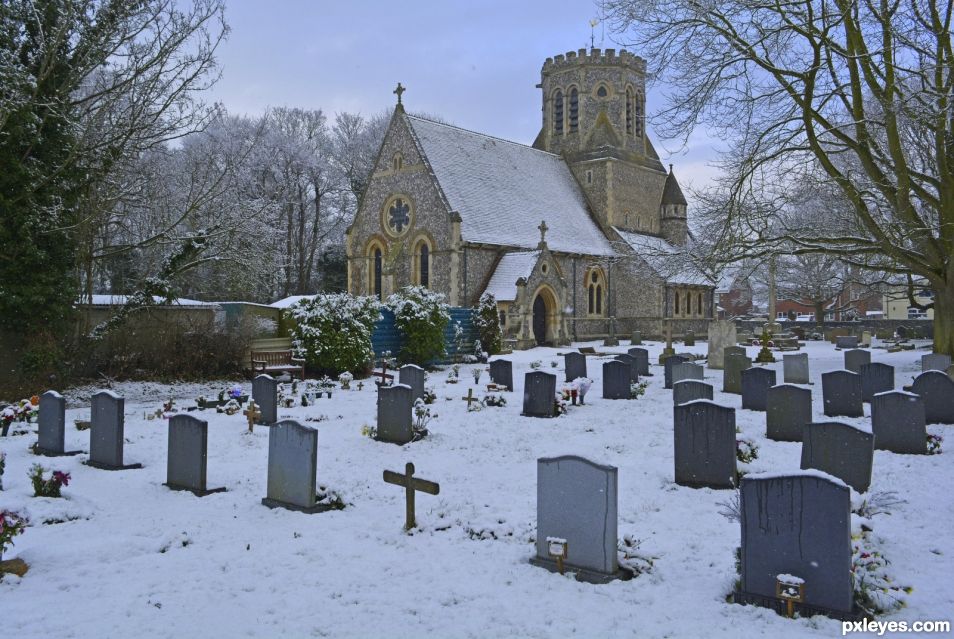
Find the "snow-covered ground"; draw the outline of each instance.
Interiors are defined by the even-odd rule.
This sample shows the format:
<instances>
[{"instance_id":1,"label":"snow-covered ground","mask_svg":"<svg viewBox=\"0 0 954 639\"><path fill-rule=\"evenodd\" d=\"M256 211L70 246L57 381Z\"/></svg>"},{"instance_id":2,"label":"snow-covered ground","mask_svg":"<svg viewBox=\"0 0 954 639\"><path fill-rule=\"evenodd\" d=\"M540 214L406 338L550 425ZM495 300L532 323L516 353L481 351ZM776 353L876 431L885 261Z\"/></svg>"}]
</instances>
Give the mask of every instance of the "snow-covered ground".
<instances>
[{"instance_id":1,"label":"snow-covered ground","mask_svg":"<svg viewBox=\"0 0 954 639\"><path fill-rule=\"evenodd\" d=\"M312 515L265 508L268 429L260 426L249 436L243 415L227 416L208 410L194 414L209 421L208 484L229 489L203 498L165 488L166 421L143 418L171 394L180 406L192 405L200 387L121 383L115 390L126 395L126 461L144 463L145 469L110 473L82 465L87 456L47 459L27 453L36 435L0 438L8 458L0 507L27 513L33 524L4 558L22 557L31 567L24 579L7 575L0 583L0 611L5 637L422 637L649 637L840 636L841 623L823 618L788 620L768 610L725 603L735 581L734 550L739 543L739 525L718 514L731 492L684 488L673 483L672 399L656 361L662 345L648 344L654 374L644 397L629 401L601 400L601 358L588 358L589 376L595 380L585 407L571 407L568 415L552 420L520 417L523 377L533 359L564 381L558 349L541 348L513 354L516 389L507 406L468 413L462 397L472 385L471 365L462 366L459 385L446 384L447 372L431 372L428 382L437 392L430 438L402 447L362 437L362 425L375 425L375 387L339 392L309 408L280 409L280 418L319 417L318 482L341 492L350 505L344 510ZM654 558L654 570L631 581L592 586L529 565L535 532L536 458L572 453L619 467L619 534L641 539L640 552ZM906 502L874 518L874 533L897 580L913 587L908 606L887 618L902 620L952 619L954 608L954 427L933 425L928 432L947 435L945 455L905 456L876 451L871 492L894 491ZM739 396L720 393L722 372L705 369L706 380L716 387L716 401L737 408L737 423L760 447L760 457L749 465L752 472L798 470L801 444L766 440L764 413L741 410ZM384 468L400 472L410 460L420 477L441 483L440 496L417 494L419 530L404 534L404 490L381 480ZM63 500L33 498L26 471L35 462L73 474ZM822 418L820 373L843 366L843 354L825 342L809 346L815 417ZM67 448L88 450L88 433L73 429L73 419L88 416L89 388L69 393ZM874 349L873 360L895 365L898 388L918 373L921 351L890 354ZM706 343L677 350L705 353ZM846 421L871 428L868 417Z\"/></svg>"}]
</instances>

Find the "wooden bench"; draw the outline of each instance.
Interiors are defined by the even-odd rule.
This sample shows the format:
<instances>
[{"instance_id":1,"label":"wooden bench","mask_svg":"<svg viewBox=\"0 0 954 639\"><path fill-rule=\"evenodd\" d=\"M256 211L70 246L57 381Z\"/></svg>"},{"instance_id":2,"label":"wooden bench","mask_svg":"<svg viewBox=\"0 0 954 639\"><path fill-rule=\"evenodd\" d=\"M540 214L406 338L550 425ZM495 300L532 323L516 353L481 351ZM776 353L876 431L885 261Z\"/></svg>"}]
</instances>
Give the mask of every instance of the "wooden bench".
<instances>
[{"instance_id":1,"label":"wooden bench","mask_svg":"<svg viewBox=\"0 0 954 639\"><path fill-rule=\"evenodd\" d=\"M305 380L304 360L295 358L291 350L282 351L251 351L251 365L253 377L260 374L272 374L278 372L289 372L293 377L297 374L301 380Z\"/></svg>"}]
</instances>

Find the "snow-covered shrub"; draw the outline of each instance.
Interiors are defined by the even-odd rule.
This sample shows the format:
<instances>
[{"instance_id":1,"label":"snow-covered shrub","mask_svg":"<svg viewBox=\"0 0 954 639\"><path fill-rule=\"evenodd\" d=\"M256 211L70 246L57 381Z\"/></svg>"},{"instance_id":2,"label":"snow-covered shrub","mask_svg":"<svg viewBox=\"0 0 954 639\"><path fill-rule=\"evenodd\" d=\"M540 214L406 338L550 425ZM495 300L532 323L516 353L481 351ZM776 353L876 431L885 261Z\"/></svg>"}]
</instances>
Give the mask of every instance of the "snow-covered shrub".
<instances>
[{"instance_id":1,"label":"snow-covered shrub","mask_svg":"<svg viewBox=\"0 0 954 639\"><path fill-rule=\"evenodd\" d=\"M630 399L637 399L641 396L645 394L646 389L648 385L648 382L640 382L636 383L631 383L630 388Z\"/></svg>"},{"instance_id":2,"label":"snow-covered shrub","mask_svg":"<svg viewBox=\"0 0 954 639\"><path fill-rule=\"evenodd\" d=\"M855 603L863 610L870 615L890 613L906 606L906 594L911 593L911 588L897 583L889 573L888 566L890 562L884 556L874 545L867 532L853 539L852 573Z\"/></svg>"},{"instance_id":3,"label":"snow-covered shrub","mask_svg":"<svg viewBox=\"0 0 954 639\"><path fill-rule=\"evenodd\" d=\"M492 355L500 352L502 337L495 297L489 293L483 293L474 312L474 324L478 334L482 350Z\"/></svg>"},{"instance_id":4,"label":"snow-covered shrub","mask_svg":"<svg viewBox=\"0 0 954 639\"><path fill-rule=\"evenodd\" d=\"M380 317L378 302L375 297L355 296L345 293L320 294L310 299L304 299L290 309L289 313L296 323L292 338L309 366L336 374L342 371L357 371L366 370L368 361L373 357L371 338L374 325Z\"/></svg>"},{"instance_id":5,"label":"snow-covered shrub","mask_svg":"<svg viewBox=\"0 0 954 639\"><path fill-rule=\"evenodd\" d=\"M403 346L399 357L402 362L422 365L446 355L444 336L444 330L450 320L449 306L445 303L445 296L420 286L408 286L389 296L386 303L395 316L395 323L403 338Z\"/></svg>"}]
</instances>

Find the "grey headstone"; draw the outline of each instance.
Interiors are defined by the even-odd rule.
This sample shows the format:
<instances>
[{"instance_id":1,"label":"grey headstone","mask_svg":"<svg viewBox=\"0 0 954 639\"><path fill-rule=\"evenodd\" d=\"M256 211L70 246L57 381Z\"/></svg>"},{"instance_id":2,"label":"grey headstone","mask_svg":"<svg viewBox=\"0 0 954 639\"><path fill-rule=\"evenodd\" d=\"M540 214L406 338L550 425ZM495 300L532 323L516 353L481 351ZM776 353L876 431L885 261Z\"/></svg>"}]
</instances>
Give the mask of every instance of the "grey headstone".
<instances>
[{"instance_id":1,"label":"grey headstone","mask_svg":"<svg viewBox=\"0 0 954 639\"><path fill-rule=\"evenodd\" d=\"M570 352L565 354L565 365L566 381L572 381L578 378L587 378L586 356L581 353L575 352Z\"/></svg>"},{"instance_id":2,"label":"grey headstone","mask_svg":"<svg viewBox=\"0 0 954 639\"><path fill-rule=\"evenodd\" d=\"M633 331L631 337L631 345L639 345L642 343L641 338L641 331Z\"/></svg>"},{"instance_id":3,"label":"grey headstone","mask_svg":"<svg viewBox=\"0 0 954 639\"><path fill-rule=\"evenodd\" d=\"M752 364L751 359L743 355L734 352L729 353L729 348L725 349L727 353L724 359L723 388L723 392L737 394L741 394L742 390L742 371L751 368Z\"/></svg>"},{"instance_id":4,"label":"grey headstone","mask_svg":"<svg viewBox=\"0 0 954 639\"><path fill-rule=\"evenodd\" d=\"M261 415L258 423L268 425L274 424L278 419L278 381L268 375L263 374L254 378L252 386L252 399L259 408Z\"/></svg>"},{"instance_id":5,"label":"grey headstone","mask_svg":"<svg viewBox=\"0 0 954 639\"><path fill-rule=\"evenodd\" d=\"M413 364L408 364L403 366L399 370L399 383L410 386L412 390L412 400L423 398L425 387L425 372L423 368Z\"/></svg>"},{"instance_id":6,"label":"grey headstone","mask_svg":"<svg viewBox=\"0 0 954 639\"><path fill-rule=\"evenodd\" d=\"M936 370L945 372L952 366L952 360L951 355L935 353L922 355L921 362L921 368L923 373L929 370Z\"/></svg>"},{"instance_id":7,"label":"grey headstone","mask_svg":"<svg viewBox=\"0 0 954 639\"><path fill-rule=\"evenodd\" d=\"M699 400L674 406L674 448L675 480L677 484L694 487L735 488L737 470L735 410L706 400Z\"/></svg>"},{"instance_id":8,"label":"grey headstone","mask_svg":"<svg viewBox=\"0 0 954 639\"><path fill-rule=\"evenodd\" d=\"M403 384L395 384L391 386L379 386L377 394L377 434L375 438L379 441L403 445L411 442L413 438L412 419L413 406L414 402L413 391L410 386Z\"/></svg>"},{"instance_id":9,"label":"grey headstone","mask_svg":"<svg viewBox=\"0 0 954 639\"><path fill-rule=\"evenodd\" d=\"M668 389L672 388L673 379L672 374L673 367L678 364L691 362L691 358L682 354L675 354L666 358L664 362L664 387Z\"/></svg>"},{"instance_id":10,"label":"grey headstone","mask_svg":"<svg viewBox=\"0 0 954 639\"><path fill-rule=\"evenodd\" d=\"M689 380L695 380L700 381L704 379L704 367L695 363L685 362L686 363L675 364L672 369L672 384L682 381Z\"/></svg>"},{"instance_id":11,"label":"grey headstone","mask_svg":"<svg viewBox=\"0 0 954 639\"><path fill-rule=\"evenodd\" d=\"M801 469L817 469L835 476L859 492L866 492L871 482L874 445L874 435L851 425L838 422L807 423L803 431L801 462Z\"/></svg>"},{"instance_id":12,"label":"grey headstone","mask_svg":"<svg viewBox=\"0 0 954 639\"><path fill-rule=\"evenodd\" d=\"M844 357L845 369L855 373L859 373L862 366L871 363L871 354L869 350L857 349L844 351Z\"/></svg>"},{"instance_id":13,"label":"grey headstone","mask_svg":"<svg viewBox=\"0 0 954 639\"><path fill-rule=\"evenodd\" d=\"M858 347L859 343L859 338L856 336L836 336L836 348L841 349L854 349Z\"/></svg>"},{"instance_id":14,"label":"grey headstone","mask_svg":"<svg viewBox=\"0 0 954 639\"><path fill-rule=\"evenodd\" d=\"M720 369L724 368L724 349L735 345L738 341L737 330L734 322L725 320L717 320L709 323L708 330L708 355L707 364L709 368L716 369Z\"/></svg>"},{"instance_id":15,"label":"grey headstone","mask_svg":"<svg viewBox=\"0 0 954 639\"><path fill-rule=\"evenodd\" d=\"M207 487L207 443L208 423L189 415L180 414L170 417L168 427L167 486L173 489L190 491L198 495L202 495L223 490L210 491Z\"/></svg>"},{"instance_id":16,"label":"grey headstone","mask_svg":"<svg viewBox=\"0 0 954 639\"><path fill-rule=\"evenodd\" d=\"M776 577L780 574L789 574L805 579L805 605L818 609L848 613L852 612L853 598L850 505L850 490L843 483L814 474L766 475L750 475L742 478L740 494L741 518L741 595L754 597L751 602L771 606L786 605L776 598Z\"/></svg>"},{"instance_id":17,"label":"grey headstone","mask_svg":"<svg viewBox=\"0 0 954 639\"><path fill-rule=\"evenodd\" d=\"M943 372L930 370L919 375L912 385L912 391L924 399L926 423L954 424L954 381Z\"/></svg>"},{"instance_id":18,"label":"grey headstone","mask_svg":"<svg viewBox=\"0 0 954 639\"><path fill-rule=\"evenodd\" d=\"M88 465L102 469L115 470L139 467L138 463L130 466L124 466L124 399L109 390L103 390L94 394L91 399L90 451Z\"/></svg>"},{"instance_id":19,"label":"grey headstone","mask_svg":"<svg viewBox=\"0 0 954 639\"><path fill-rule=\"evenodd\" d=\"M639 381L638 367L638 363L636 359L627 354L619 354L614 357L614 360L621 362L627 365L629 369L630 381L631 383L635 383Z\"/></svg>"},{"instance_id":20,"label":"grey headstone","mask_svg":"<svg viewBox=\"0 0 954 639\"><path fill-rule=\"evenodd\" d=\"M766 400L766 437L778 441L801 442L805 425L812 422L812 397L811 390L788 384L781 384L768 389Z\"/></svg>"},{"instance_id":21,"label":"grey headstone","mask_svg":"<svg viewBox=\"0 0 954 639\"><path fill-rule=\"evenodd\" d=\"M824 414L830 416L863 417L863 408L861 378L858 374L846 370L826 372L822 374L822 379Z\"/></svg>"},{"instance_id":22,"label":"grey headstone","mask_svg":"<svg viewBox=\"0 0 954 639\"><path fill-rule=\"evenodd\" d=\"M789 384L806 384L810 383L809 372L809 361L807 352L798 354L787 354L783 355L783 371L784 383Z\"/></svg>"},{"instance_id":23,"label":"grey headstone","mask_svg":"<svg viewBox=\"0 0 954 639\"><path fill-rule=\"evenodd\" d=\"M683 404L688 402L702 399L712 401L714 394L714 390L711 384L696 380L685 380L673 382L673 401L674 405Z\"/></svg>"},{"instance_id":24,"label":"grey headstone","mask_svg":"<svg viewBox=\"0 0 954 639\"><path fill-rule=\"evenodd\" d=\"M492 382L500 386L505 386L509 391L513 391L513 365L511 361L502 359L498 359L490 362L490 377Z\"/></svg>"},{"instance_id":25,"label":"grey headstone","mask_svg":"<svg viewBox=\"0 0 954 639\"><path fill-rule=\"evenodd\" d=\"M762 367L752 367L742 371L741 375L742 403L742 408L757 411L765 411L767 407L767 394L769 389L776 385L777 375L775 370Z\"/></svg>"},{"instance_id":26,"label":"grey headstone","mask_svg":"<svg viewBox=\"0 0 954 639\"><path fill-rule=\"evenodd\" d=\"M924 401L920 396L913 393L893 390L876 394L871 401L871 412L872 430L875 437L875 448L902 454L925 454L927 450L927 433Z\"/></svg>"},{"instance_id":27,"label":"grey headstone","mask_svg":"<svg viewBox=\"0 0 954 639\"><path fill-rule=\"evenodd\" d=\"M569 569L579 568L610 579L618 570L617 549L617 496L618 468L597 464L581 457L568 455L554 458L539 458L537 464L537 510L536 561L545 565L554 561L549 557L547 537L561 538L567 540L567 557L564 562Z\"/></svg>"},{"instance_id":28,"label":"grey headstone","mask_svg":"<svg viewBox=\"0 0 954 639\"><path fill-rule=\"evenodd\" d=\"M630 389L631 367L627 364L618 360L613 360L603 363L603 399L630 399Z\"/></svg>"},{"instance_id":29,"label":"grey headstone","mask_svg":"<svg viewBox=\"0 0 954 639\"><path fill-rule=\"evenodd\" d=\"M555 417L556 376L542 371L533 371L525 374L524 396L523 403L523 415L537 417Z\"/></svg>"},{"instance_id":30,"label":"grey headstone","mask_svg":"<svg viewBox=\"0 0 954 639\"><path fill-rule=\"evenodd\" d=\"M636 361L636 367L638 375L643 376L649 376L649 354L647 349L643 348L630 348L626 353Z\"/></svg>"},{"instance_id":31,"label":"grey headstone","mask_svg":"<svg viewBox=\"0 0 954 639\"><path fill-rule=\"evenodd\" d=\"M315 511L316 502L317 455L318 433L316 428L291 420L282 420L270 429L269 438L267 482L267 496L263 501L264 505L285 507L294 510Z\"/></svg>"},{"instance_id":32,"label":"grey headstone","mask_svg":"<svg viewBox=\"0 0 954 639\"><path fill-rule=\"evenodd\" d=\"M37 453L54 456L66 454L65 447L65 399L55 391L49 390L41 395L39 403Z\"/></svg>"},{"instance_id":33,"label":"grey headstone","mask_svg":"<svg viewBox=\"0 0 954 639\"><path fill-rule=\"evenodd\" d=\"M862 398L863 402L871 402L872 398L875 394L889 391L894 389L895 381L895 372L894 367L879 362L862 365L859 372L861 378L862 390Z\"/></svg>"},{"instance_id":34,"label":"grey headstone","mask_svg":"<svg viewBox=\"0 0 954 639\"><path fill-rule=\"evenodd\" d=\"M695 335L694 331L688 330L690 331L686 331L684 338L684 346L695 346Z\"/></svg>"}]
</instances>

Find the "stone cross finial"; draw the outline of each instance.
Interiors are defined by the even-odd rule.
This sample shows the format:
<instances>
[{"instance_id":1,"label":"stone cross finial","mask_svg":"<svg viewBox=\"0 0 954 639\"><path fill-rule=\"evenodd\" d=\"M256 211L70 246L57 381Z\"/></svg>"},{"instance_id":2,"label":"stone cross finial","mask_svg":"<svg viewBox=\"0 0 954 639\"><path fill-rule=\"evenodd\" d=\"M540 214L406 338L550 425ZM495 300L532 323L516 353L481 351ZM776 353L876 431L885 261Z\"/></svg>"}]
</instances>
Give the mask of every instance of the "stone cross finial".
<instances>
[{"instance_id":1,"label":"stone cross finial","mask_svg":"<svg viewBox=\"0 0 954 639\"><path fill-rule=\"evenodd\" d=\"M402 95L406 90L399 81L396 88L393 93L397 95L397 104L400 105L402 104Z\"/></svg>"},{"instance_id":2,"label":"stone cross finial","mask_svg":"<svg viewBox=\"0 0 954 639\"><path fill-rule=\"evenodd\" d=\"M538 227L541 234L541 243L545 242L545 235L549 228L544 219Z\"/></svg>"}]
</instances>

